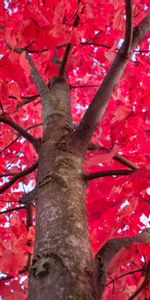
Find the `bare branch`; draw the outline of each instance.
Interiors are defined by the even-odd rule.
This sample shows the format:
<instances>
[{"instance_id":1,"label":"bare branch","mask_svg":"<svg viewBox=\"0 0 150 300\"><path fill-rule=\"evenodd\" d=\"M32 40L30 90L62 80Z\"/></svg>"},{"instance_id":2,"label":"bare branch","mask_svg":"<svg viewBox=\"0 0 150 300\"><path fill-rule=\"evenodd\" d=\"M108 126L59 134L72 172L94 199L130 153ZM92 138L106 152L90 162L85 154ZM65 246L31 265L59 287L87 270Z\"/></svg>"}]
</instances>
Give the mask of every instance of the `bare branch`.
<instances>
[{"instance_id":1,"label":"bare branch","mask_svg":"<svg viewBox=\"0 0 150 300\"><path fill-rule=\"evenodd\" d=\"M41 50L35 50L27 49L25 50L29 53L38 53L38 54L43 52L47 52L48 50L49 49L45 48Z\"/></svg>"},{"instance_id":2,"label":"bare branch","mask_svg":"<svg viewBox=\"0 0 150 300\"><path fill-rule=\"evenodd\" d=\"M137 269L124 273L119 276L114 278L106 284L106 286L111 285L109 284L113 283L118 280L129 275L131 275L135 273L142 272L144 271L144 267Z\"/></svg>"},{"instance_id":3,"label":"bare branch","mask_svg":"<svg viewBox=\"0 0 150 300\"><path fill-rule=\"evenodd\" d=\"M14 176L18 173L13 173L9 172L11 173L2 173L0 174L0 178L5 177Z\"/></svg>"},{"instance_id":4,"label":"bare branch","mask_svg":"<svg viewBox=\"0 0 150 300\"><path fill-rule=\"evenodd\" d=\"M2 122L6 124L7 124L13 128L26 139L31 143L32 143L32 144L37 151L38 149L39 143L38 139L34 138L32 135L27 132L27 130L26 130L21 127L16 123L12 120L7 118L5 115L0 115L0 122Z\"/></svg>"},{"instance_id":5,"label":"bare branch","mask_svg":"<svg viewBox=\"0 0 150 300\"><path fill-rule=\"evenodd\" d=\"M38 162L34 163L31 167L27 168L24 170L15 175L11 180L3 185L0 189L0 193L2 193L8 189L10 187L19 179L29 174L35 170L36 170L36 169L38 166Z\"/></svg>"},{"instance_id":6,"label":"bare branch","mask_svg":"<svg viewBox=\"0 0 150 300\"><path fill-rule=\"evenodd\" d=\"M14 275L4 274L2 275L7 275L0 278L0 282L10 280L15 278L16 276L16 275L12 276ZM25 268L17 272L19 273L17 275L22 275L20 274L27 273L28 272L28 268L25 267Z\"/></svg>"},{"instance_id":7,"label":"bare branch","mask_svg":"<svg viewBox=\"0 0 150 300\"><path fill-rule=\"evenodd\" d=\"M60 68L59 73L59 77L64 77L65 73L66 66L69 55L72 48L72 47L71 43L68 43L66 48L62 62Z\"/></svg>"},{"instance_id":8,"label":"bare branch","mask_svg":"<svg viewBox=\"0 0 150 300\"><path fill-rule=\"evenodd\" d=\"M121 155L117 153L113 158L113 159L126 166L133 170L139 169L139 167L126 158ZM101 146L94 144L89 144L87 149L90 150L94 150L98 149L103 150L107 151L105 150L111 151L111 149L107 149Z\"/></svg>"},{"instance_id":9,"label":"bare branch","mask_svg":"<svg viewBox=\"0 0 150 300\"><path fill-rule=\"evenodd\" d=\"M74 85L70 86L70 89L81 88L86 88L97 87L100 85L96 84L91 84L93 85Z\"/></svg>"},{"instance_id":10,"label":"bare branch","mask_svg":"<svg viewBox=\"0 0 150 300\"><path fill-rule=\"evenodd\" d=\"M2 214L11 213L11 212L23 209L26 209L26 206L19 206L21 207L17 207L5 210L6 211L1 211L0 214Z\"/></svg>"},{"instance_id":11,"label":"bare branch","mask_svg":"<svg viewBox=\"0 0 150 300\"><path fill-rule=\"evenodd\" d=\"M45 82L40 73L37 69L31 57L26 50L25 54L26 52L26 59L27 59L29 64L31 67L31 71L32 77L39 92L41 97L43 100L44 102L45 100L45 99L50 93L50 92Z\"/></svg>"},{"instance_id":12,"label":"bare branch","mask_svg":"<svg viewBox=\"0 0 150 300\"><path fill-rule=\"evenodd\" d=\"M117 154L112 158L115 160L128 167L133 170L139 169L139 167L130 161L126 158L120 155L121 154Z\"/></svg>"},{"instance_id":13,"label":"bare branch","mask_svg":"<svg viewBox=\"0 0 150 300\"><path fill-rule=\"evenodd\" d=\"M137 289L128 299L129 300L133 300L146 286L150 281L150 261L149 261L146 268L145 273L145 277L142 283Z\"/></svg>"},{"instance_id":14,"label":"bare branch","mask_svg":"<svg viewBox=\"0 0 150 300\"><path fill-rule=\"evenodd\" d=\"M25 97L27 96L22 96L21 99L25 100L23 101L19 103L18 102L17 108L22 107L22 106L32 102L33 101L37 99L37 98L41 95L37 94L32 96L29 96ZM10 97L12 97L11 95Z\"/></svg>"},{"instance_id":15,"label":"bare branch","mask_svg":"<svg viewBox=\"0 0 150 300\"><path fill-rule=\"evenodd\" d=\"M30 204L34 199L35 201L37 190L36 186L33 190L28 193L22 195L20 199L19 198L19 203L23 203L25 205Z\"/></svg>"},{"instance_id":16,"label":"bare branch","mask_svg":"<svg viewBox=\"0 0 150 300\"><path fill-rule=\"evenodd\" d=\"M15 139L4 148L0 151L0 154L6 150L14 144L21 136L22 135L18 135ZM42 123L38 123L40 124L36 124L31 126L26 129L27 131L31 129L36 127L41 126L44 124ZM40 138L35 140L37 140L37 144L38 143L40 142ZM0 175L0 177L4 177L2 176Z\"/></svg>"},{"instance_id":17,"label":"bare branch","mask_svg":"<svg viewBox=\"0 0 150 300\"><path fill-rule=\"evenodd\" d=\"M105 170L107 171L103 171L91 173L87 173L83 175L85 180L87 180L87 181L103 177L110 176L119 176L128 175L134 172L133 170Z\"/></svg>"},{"instance_id":18,"label":"bare branch","mask_svg":"<svg viewBox=\"0 0 150 300\"><path fill-rule=\"evenodd\" d=\"M126 10L126 25L125 40L123 45L124 49L123 48L124 54L128 57L130 57L130 51L132 43L133 32L132 21L132 0L125 0Z\"/></svg>"},{"instance_id":19,"label":"bare branch","mask_svg":"<svg viewBox=\"0 0 150 300\"><path fill-rule=\"evenodd\" d=\"M98 252L95 258L99 276L98 274L98 276L100 281L101 289L100 287L101 293L103 293L106 283L106 281L107 271L110 264L115 255L123 248L131 245L135 242L140 243L149 243L150 239L150 230L148 229L145 230L145 231L141 233L136 236L126 237L119 238L115 238L108 240Z\"/></svg>"},{"instance_id":20,"label":"bare branch","mask_svg":"<svg viewBox=\"0 0 150 300\"><path fill-rule=\"evenodd\" d=\"M131 53L135 47L148 32L150 29L150 11L143 20L139 25L139 26L135 28L133 35L132 44L130 49L131 36L131 31L129 36L129 31L127 35L128 28L126 31L126 39L117 54L112 65L109 70L106 76L97 92L89 106L82 119L75 133L76 138L80 139L82 146L82 151L86 151L85 150L100 119L103 115L106 109L107 105L115 87L122 75L127 64L129 59L126 52L129 48ZM127 19L130 19L130 16L127 16ZM81 152L81 145L80 150Z\"/></svg>"},{"instance_id":21,"label":"bare branch","mask_svg":"<svg viewBox=\"0 0 150 300\"><path fill-rule=\"evenodd\" d=\"M72 44L70 43L68 43L66 47L66 48L61 64L59 72L59 76L57 77L64 77L66 68L67 61L72 48ZM79 25L79 21L80 19L78 14L77 13L74 21L73 26L73 27L77 27Z\"/></svg>"},{"instance_id":22,"label":"bare branch","mask_svg":"<svg viewBox=\"0 0 150 300\"><path fill-rule=\"evenodd\" d=\"M34 82L39 92L41 98L42 104L42 114L45 122L49 116L50 116L58 110L58 102L55 98L53 94L42 77L40 73L36 67L31 57L26 50L26 58L31 68L31 74Z\"/></svg>"}]
</instances>

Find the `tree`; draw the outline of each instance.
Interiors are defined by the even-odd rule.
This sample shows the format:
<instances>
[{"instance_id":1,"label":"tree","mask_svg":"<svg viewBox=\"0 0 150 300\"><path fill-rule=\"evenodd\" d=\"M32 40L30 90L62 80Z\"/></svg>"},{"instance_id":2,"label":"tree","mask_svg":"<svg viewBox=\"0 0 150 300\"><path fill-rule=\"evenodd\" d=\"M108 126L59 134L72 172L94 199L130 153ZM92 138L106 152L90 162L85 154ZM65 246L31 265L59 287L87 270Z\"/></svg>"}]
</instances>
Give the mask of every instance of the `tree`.
<instances>
[{"instance_id":1,"label":"tree","mask_svg":"<svg viewBox=\"0 0 150 300\"><path fill-rule=\"evenodd\" d=\"M27 287L27 276L29 271L29 286L28 299L59 299L73 300L116 299L149 299L150 258L149 253L149 213L150 193L149 181L150 175L149 166L150 156L149 125L150 110L149 97L150 69L149 65L150 52L149 45L150 17L148 0L105 1L27 0L18 1L14 0L1 2L0 37L1 48L0 61L1 79L0 83L1 131L1 194L0 203L1 230L0 293L3 299L26 299ZM34 227L36 231L33 258L32 253L34 236Z\"/></svg>"}]
</instances>

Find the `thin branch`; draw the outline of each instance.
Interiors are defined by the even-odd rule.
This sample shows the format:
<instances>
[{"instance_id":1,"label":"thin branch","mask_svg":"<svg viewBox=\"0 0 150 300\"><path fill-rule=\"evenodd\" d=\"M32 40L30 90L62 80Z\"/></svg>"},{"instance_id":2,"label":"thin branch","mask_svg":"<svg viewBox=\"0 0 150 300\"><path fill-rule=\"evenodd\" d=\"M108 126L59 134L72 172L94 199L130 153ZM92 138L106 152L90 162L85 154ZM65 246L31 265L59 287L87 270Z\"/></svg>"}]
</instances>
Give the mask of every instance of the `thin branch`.
<instances>
[{"instance_id":1,"label":"thin branch","mask_svg":"<svg viewBox=\"0 0 150 300\"><path fill-rule=\"evenodd\" d=\"M145 271L145 277L142 283L137 289L128 299L129 300L133 300L146 286L150 281L150 261L149 261Z\"/></svg>"},{"instance_id":2,"label":"thin branch","mask_svg":"<svg viewBox=\"0 0 150 300\"><path fill-rule=\"evenodd\" d=\"M110 176L119 176L128 175L134 172L133 170L105 170L107 171L103 171L91 173L87 173L83 175L84 179L88 181L91 180L103 177Z\"/></svg>"},{"instance_id":3,"label":"thin branch","mask_svg":"<svg viewBox=\"0 0 150 300\"><path fill-rule=\"evenodd\" d=\"M19 206L21 207L17 207L5 210L6 211L1 211L0 214L11 213L11 212L23 209L26 209L26 206Z\"/></svg>"},{"instance_id":4,"label":"thin branch","mask_svg":"<svg viewBox=\"0 0 150 300\"><path fill-rule=\"evenodd\" d=\"M28 232L30 227L31 226L33 225L33 206L30 202L29 204L26 204L26 226ZM26 266L27 269L29 269L31 265L32 255L33 254L29 252L28 255ZM32 241L29 240L27 244L28 244L29 247L33 246L32 245Z\"/></svg>"},{"instance_id":5,"label":"thin branch","mask_svg":"<svg viewBox=\"0 0 150 300\"><path fill-rule=\"evenodd\" d=\"M82 46L87 45L99 47L103 47L107 49L111 49L111 46L106 45L94 42L84 41L86 42L81 42L81 45L84 45Z\"/></svg>"},{"instance_id":6,"label":"thin branch","mask_svg":"<svg viewBox=\"0 0 150 300\"><path fill-rule=\"evenodd\" d=\"M64 77L67 63L68 59L70 53L72 48L72 44L70 43L68 43L66 47L65 51L61 64L59 72L59 76L57 77ZM80 19L78 14L76 14L76 16L74 20L73 27L74 29L74 27L78 27Z\"/></svg>"},{"instance_id":7,"label":"thin branch","mask_svg":"<svg viewBox=\"0 0 150 300\"><path fill-rule=\"evenodd\" d=\"M133 170L139 169L139 167L130 161L126 158L120 155L121 154L117 154L112 158L115 160L128 167L132 169Z\"/></svg>"},{"instance_id":8,"label":"thin branch","mask_svg":"<svg viewBox=\"0 0 150 300\"><path fill-rule=\"evenodd\" d=\"M43 52L47 52L48 50L49 49L45 48L41 50L33 50L27 49L25 50L29 53L37 53L38 54Z\"/></svg>"},{"instance_id":9,"label":"thin branch","mask_svg":"<svg viewBox=\"0 0 150 300\"><path fill-rule=\"evenodd\" d=\"M31 74L34 82L39 92L42 103L42 108L44 119L46 120L47 117L52 114L52 112L57 110L57 101L54 96L52 92L51 92L43 78L34 63L34 62L26 50L26 58L31 68Z\"/></svg>"},{"instance_id":10,"label":"thin branch","mask_svg":"<svg viewBox=\"0 0 150 300\"><path fill-rule=\"evenodd\" d=\"M1 277L0 280L0 282L10 280L15 278L16 276L16 275L12 276L14 275L5 274L7 275L5 277ZM28 270L25 266L25 268L17 272L19 273L17 275L20 275L29 271Z\"/></svg>"},{"instance_id":11,"label":"thin branch","mask_svg":"<svg viewBox=\"0 0 150 300\"><path fill-rule=\"evenodd\" d=\"M0 189L0 193L2 193L8 189L10 187L19 179L29 174L35 170L36 170L38 166L38 162L37 162L35 163L31 166L32 167L27 168L24 170L15 175L9 182L4 184Z\"/></svg>"},{"instance_id":12,"label":"thin branch","mask_svg":"<svg viewBox=\"0 0 150 300\"><path fill-rule=\"evenodd\" d=\"M113 159L126 166L133 170L139 169L139 167L135 164L133 163L129 160L123 156L117 153L113 158ZM103 147L99 145L93 144L91 144L93 143L89 144L87 149L90 150L94 150L98 149L103 150L107 151L105 150L111 151L111 148L110 150Z\"/></svg>"},{"instance_id":13,"label":"thin branch","mask_svg":"<svg viewBox=\"0 0 150 300\"><path fill-rule=\"evenodd\" d=\"M132 16L132 0L125 0L126 10L126 25L125 40L123 45L124 49L123 48L124 54L128 57L130 57L130 53L132 42L133 33Z\"/></svg>"},{"instance_id":14,"label":"thin branch","mask_svg":"<svg viewBox=\"0 0 150 300\"><path fill-rule=\"evenodd\" d=\"M116 85L121 77L128 62L129 58L126 51L130 49L130 52L132 52L137 44L138 44L143 37L147 34L150 29L150 11L143 20L139 25L139 26L135 28L133 36L131 48L130 46L131 38L129 38L129 33L125 35L126 39L117 54L112 65L109 70L101 85L81 120L81 121L74 134L77 139L81 140L82 150L80 145L80 151L85 151L85 150L100 119L103 115L105 111L110 98ZM131 17L127 16L127 20ZM126 27L126 33L128 30ZM126 14L129 12L127 10Z\"/></svg>"},{"instance_id":15,"label":"thin branch","mask_svg":"<svg viewBox=\"0 0 150 300\"><path fill-rule=\"evenodd\" d=\"M0 151L0 155L2 153L10 147L18 140L20 136L17 136L15 139L4 148Z\"/></svg>"},{"instance_id":16,"label":"thin branch","mask_svg":"<svg viewBox=\"0 0 150 300\"><path fill-rule=\"evenodd\" d=\"M46 96L50 94L50 92L45 82L40 73L36 67L31 57L26 50L25 55L26 53L26 58L31 68L31 71L32 77L39 92L41 97L43 100L44 101Z\"/></svg>"},{"instance_id":17,"label":"thin branch","mask_svg":"<svg viewBox=\"0 0 150 300\"><path fill-rule=\"evenodd\" d=\"M33 101L37 99L40 95L38 94L31 96L23 96L20 98L25 100L23 101L19 103L18 102L17 108L22 107L22 106L32 102ZM13 96L8 96L11 97Z\"/></svg>"},{"instance_id":18,"label":"thin branch","mask_svg":"<svg viewBox=\"0 0 150 300\"><path fill-rule=\"evenodd\" d=\"M5 113L4 110L1 100L0 103L0 107L3 115Z\"/></svg>"},{"instance_id":19,"label":"thin branch","mask_svg":"<svg viewBox=\"0 0 150 300\"><path fill-rule=\"evenodd\" d=\"M142 272L144 271L144 267L142 268L141 268L134 270L124 273L119 276L114 278L105 285L106 286L111 285L109 284L113 283L118 280L129 275L131 275L135 273Z\"/></svg>"},{"instance_id":20,"label":"thin branch","mask_svg":"<svg viewBox=\"0 0 150 300\"><path fill-rule=\"evenodd\" d=\"M100 85L96 84L91 84L93 85L72 85L71 84L70 89L81 88L86 88L97 87Z\"/></svg>"},{"instance_id":21,"label":"thin branch","mask_svg":"<svg viewBox=\"0 0 150 300\"><path fill-rule=\"evenodd\" d=\"M0 151L0 154L6 150L14 144L21 136L22 135L18 135L15 139ZM42 123L38 123L40 124L36 124L31 126L26 129L27 131L33 128L38 126L42 126L44 124Z\"/></svg>"},{"instance_id":22,"label":"thin branch","mask_svg":"<svg viewBox=\"0 0 150 300\"><path fill-rule=\"evenodd\" d=\"M85 41L86 42L83 42L80 44L84 46L88 45L92 46L101 47L108 49L110 49L113 47L111 46L110 46L98 43ZM138 54L149 53L150 51L150 50L144 50L140 49L142 50L133 50L133 53L138 53L136 54L140 53ZM116 51L117 51L120 49L118 48L113 49Z\"/></svg>"},{"instance_id":23,"label":"thin branch","mask_svg":"<svg viewBox=\"0 0 150 300\"><path fill-rule=\"evenodd\" d=\"M39 142L38 144L38 139L34 138L31 134L26 131L28 130L26 130L21 127L15 122L13 120L9 119L6 117L2 115L0 117L0 122L2 122L6 124L7 124L13 128L26 139L31 143L32 143L32 144L36 150L38 150Z\"/></svg>"},{"instance_id":24,"label":"thin branch","mask_svg":"<svg viewBox=\"0 0 150 300\"><path fill-rule=\"evenodd\" d=\"M64 77L65 73L66 66L69 55L72 48L72 44L70 43L68 43L66 48L62 62L60 68L59 73L59 77Z\"/></svg>"},{"instance_id":25,"label":"thin branch","mask_svg":"<svg viewBox=\"0 0 150 300\"><path fill-rule=\"evenodd\" d=\"M9 172L11 173L2 173L0 174L0 178L5 177L15 176L17 173L13 173Z\"/></svg>"}]
</instances>

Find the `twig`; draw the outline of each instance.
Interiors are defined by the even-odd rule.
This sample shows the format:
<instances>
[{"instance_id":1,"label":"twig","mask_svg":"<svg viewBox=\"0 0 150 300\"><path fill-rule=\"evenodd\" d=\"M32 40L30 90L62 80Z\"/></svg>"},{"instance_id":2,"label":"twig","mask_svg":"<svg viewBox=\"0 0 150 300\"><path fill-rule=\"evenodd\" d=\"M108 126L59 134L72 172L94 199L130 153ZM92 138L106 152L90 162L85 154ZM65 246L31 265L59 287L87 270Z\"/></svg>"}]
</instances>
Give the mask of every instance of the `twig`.
<instances>
[{"instance_id":1,"label":"twig","mask_svg":"<svg viewBox=\"0 0 150 300\"><path fill-rule=\"evenodd\" d=\"M13 173L9 172L11 173L2 173L0 174L0 178L5 177L14 176L18 173Z\"/></svg>"},{"instance_id":2,"label":"twig","mask_svg":"<svg viewBox=\"0 0 150 300\"><path fill-rule=\"evenodd\" d=\"M66 68L67 61L72 48L72 44L70 43L68 43L66 47L65 51L61 64L59 72L59 76L57 77L64 77ZM77 27L79 25L79 21L80 19L78 14L77 13L74 21L73 26L73 27Z\"/></svg>"},{"instance_id":3,"label":"twig","mask_svg":"<svg viewBox=\"0 0 150 300\"><path fill-rule=\"evenodd\" d=\"M7 124L13 128L32 144L37 151L39 146L38 139L34 138L32 135L27 132L27 130L26 130L21 127L15 122L13 120L9 119L5 116L1 115L0 118L0 122L2 122L6 124Z\"/></svg>"},{"instance_id":4,"label":"twig","mask_svg":"<svg viewBox=\"0 0 150 300\"><path fill-rule=\"evenodd\" d=\"M18 135L15 139L0 151L0 154L6 150L14 144L21 136L22 135ZM42 123L38 123L40 124L36 124L31 126L26 129L27 131L33 128L38 126L42 126L44 124Z\"/></svg>"},{"instance_id":5,"label":"twig","mask_svg":"<svg viewBox=\"0 0 150 300\"><path fill-rule=\"evenodd\" d=\"M36 169L38 166L38 162L34 163L31 167L27 168L24 170L15 175L9 182L4 184L0 189L0 193L3 193L5 191L11 186L19 179L29 174L35 170L36 170Z\"/></svg>"},{"instance_id":6,"label":"twig","mask_svg":"<svg viewBox=\"0 0 150 300\"><path fill-rule=\"evenodd\" d=\"M107 286L116 281L120 279L129 275L131 275L135 273L142 272L143 272L144 268L140 268L140 269L133 270L122 274L119 276L115 278L114 278L105 285L106 286Z\"/></svg>"},{"instance_id":7,"label":"twig","mask_svg":"<svg viewBox=\"0 0 150 300\"><path fill-rule=\"evenodd\" d=\"M15 274L14 276L12 275L6 274L6 277L2 277L0 278L0 282L7 280L10 280L15 278L16 276ZM25 266L25 268L19 271L17 275L20 275L29 271L28 270Z\"/></svg>"},{"instance_id":8,"label":"twig","mask_svg":"<svg viewBox=\"0 0 150 300\"><path fill-rule=\"evenodd\" d=\"M10 212L19 210L24 209L26 209L26 206L19 206L21 207L17 207L6 210L5 211L1 211L0 214L10 213Z\"/></svg>"},{"instance_id":9,"label":"twig","mask_svg":"<svg viewBox=\"0 0 150 300\"><path fill-rule=\"evenodd\" d=\"M84 179L88 181L91 180L98 178L109 176L119 176L128 175L134 172L133 170L105 170L107 171L103 171L92 173L87 173L83 175Z\"/></svg>"},{"instance_id":10,"label":"twig","mask_svg":"<svg viewBox=\"0 0 150 300\"><path fill-rule=\"evenodd\" d=\"M150 261L149 261L145 271L145 277L142 283L137 289L128 299L129 300L133 300L146 286L150 281Z\"/></svg>"},{"instance_id":11,"label":"twig","mask_svg":"<svg viewBox=\"0 0 150 300\"><path fill-rule=\"evenodd\" d=\"M91 84L93 85L72 85L71 84L70 89L81 88L86 88L97 87L100 85L96 84Z\"/></svg>"}]
</instances>

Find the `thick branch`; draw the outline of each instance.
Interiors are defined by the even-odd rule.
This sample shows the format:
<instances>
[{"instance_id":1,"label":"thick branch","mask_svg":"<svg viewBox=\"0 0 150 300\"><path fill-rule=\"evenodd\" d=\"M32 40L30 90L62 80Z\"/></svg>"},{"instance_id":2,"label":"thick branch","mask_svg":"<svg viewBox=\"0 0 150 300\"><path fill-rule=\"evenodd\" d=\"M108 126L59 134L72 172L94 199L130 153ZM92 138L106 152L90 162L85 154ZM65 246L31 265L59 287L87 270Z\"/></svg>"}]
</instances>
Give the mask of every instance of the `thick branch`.
<instances>
[{"instance_id":1,"label":"thick branch","mask_svg":"<svg viewBox=\"0 0 150 300\"><path fill-rule=\"evenodd\" d=\"M54 97L50 91L48 87L34 63L34 62L31 57L26 50L26 59L27 59L29 64L31 68L31 72L33 80L39 92L41 99L41 100L43 103L43 109L45 110L45 114L48 109L49 105L52 109L55 107L56 103L56 101Z\"/></svg>"},{"instance_id":2,"label":"thick branch","mask_svg":"<svg viewBox=\"0 0 150 300\"><path fill-rule=\"evenodd\" d=\"M32 144L37 151L38 149L39 144L38 139L34 138L31 134L26 131L28 130L26 130L21 127L16 123L13 120L9 119L6 117L2 115L0 117L0 122L2 122L6 124L7 124L13 128L26 139L31 143L32 143Z\"/></svg>"},{"instance_id":3,"label":"thick branch","mask_svg":"<svg viewBox=\"0 0 150 300\"><path fill-rule=\"evenodd\" d=\"M140 243L149 243L150 239L150 230L148 229L141 233L136 236L127 237L119 238L115 238L108 240L98 252L95 258L97 267L98 269L100 283L101 287L100 289L102 294L105 287L106 281L107 271L110 264L115 255L123 248L128 246L135 242Z\"/></svg>"},{"instance_id":4,"label":"thick branch","mask_svg":"<svg viewBox=\"0 0 150 300\"><path fill-rule=\"evenodd\" d=\"M4 184L0 189L0 193L2 193L8 189L10 187L19 179L29 174L35 170L36 170L36 169L38 166L38 162L34 163L31 167L27 168L24 170L15 175L9 182Z\"/></svg>"},{"instance_id":5,"label":"thick branch","mask_svg":"<svg viewBox=\"0 0 150 300\"><path fill-rule=\"evenodd\" d=\"M126 39L116 56L113 63L108 72L100 87L97 92L94 98L90 104L77 129L75 133L76 137L81 140L83 151L85 150L100 119L103 115L105 111L110 98L116 85L121 77L128 62L129 58L126 53L127 49L129 50L131 40L126 32ZM148 32L150 29L150 11L136 29L135 27L130 52L132 52L135 47ZM126 31L127 33L127 28Z\"/></svg>"},{"instance_id":6,"label":"thick branch","mask_svg":"<svg viewBox=\"0 0 150 300\"><path fill-rule=\"evenodd\" d=\"M27 59L29 64L31 67L31 73L36 86L39 92L41 97L45 99L49 93L49 90L45 82L40 73L37 69L31 57L26 50L25 54L26 52L26 59Z\"/></svg>"},{"instance_id":7,"label":"thick branch","mask_svg":"<svg viewBox=\"0 0 150 300\"><path fill-rule=\"evenodd\" d=\"M84 174L85 181L86 180L88 181L91 180L98 178L109 176L119 176L117 175L121 176L130 174L134 172L133 170L105 170L107 171L103 171L92 173L88 173Z\"/></svg>"},{"instance_id":8,"label":"thick branch","mask_svg":"<svg viewBox=\"0 0 150 300\"><path fill-rule=\"evenodd\" d=\"M37 190L36 186L33 190L28 193L22 195L20 199L19 198L19 203L24 203L22 204L27 205L31 203L32 203L33 200L35 200L37 191Z\"/></svg>"}]
</instances>

